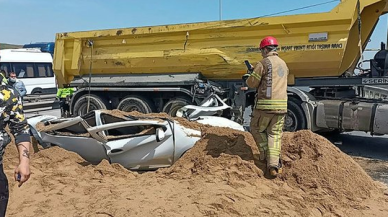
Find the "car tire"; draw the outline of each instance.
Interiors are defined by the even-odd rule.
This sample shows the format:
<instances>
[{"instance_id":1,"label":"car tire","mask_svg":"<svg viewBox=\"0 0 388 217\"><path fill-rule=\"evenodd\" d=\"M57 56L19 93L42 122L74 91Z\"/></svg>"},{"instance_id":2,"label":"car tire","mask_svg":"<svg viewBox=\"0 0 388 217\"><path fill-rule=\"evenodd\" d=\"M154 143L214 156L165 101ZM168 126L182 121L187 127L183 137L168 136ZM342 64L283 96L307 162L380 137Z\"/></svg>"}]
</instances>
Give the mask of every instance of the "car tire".
<instances>
[{"instance_id":1,"label":"car tire","mask_svg":"<svg viewBox=\"0 0 388 217\"><path fill-rule=\"evenodd\" d=\"M86 95L82 96L79 98L77 100L74 104L73 110L73 114L77 116L83 115L87 113L88 99L90 96L90 105L89 112L94 110L107 109L107 101L104 99L96 95L92 94L89 95L85 94Z\"/></svg>"},{"instance_id":2,"label":"car tire","mask_svg":"<svg viewBox=\"0 0 388 217\"><path fill-rule=\"evenodd\" d=\"M154 106L152 102L146 98L145 97L137 96L128 96L121 100L117 107L117 109L125 112L129 112L136 111L144 114L151 113L154 111Z\"/></svg>"},{"instance_id":3,"label":"car tire","mask_svg":"<svg viewBox=\"0 0 388 217\"><path fill-rule=\"evenodd\" d=\"M288 132L295 132L299 130L306 129L307 127L307 121L303 110L301 106L302 102L302 101L291 96L288 100L288 109L284 126L284 130Z\"/></svg>"},{"instance_id":4,"label":"car tire","mask_svg":"<svg viewBox=\"0 0 388 217\"><path fill-rule=\"evenodd\" d=\"M168 101L164 106L162 110L162 112L164 112L173 117L176 117L176 114L179 109L187 105L191 105L192 104L190 100L189 99L181 98L176 98Z\"/></svg>"}]
</instances>

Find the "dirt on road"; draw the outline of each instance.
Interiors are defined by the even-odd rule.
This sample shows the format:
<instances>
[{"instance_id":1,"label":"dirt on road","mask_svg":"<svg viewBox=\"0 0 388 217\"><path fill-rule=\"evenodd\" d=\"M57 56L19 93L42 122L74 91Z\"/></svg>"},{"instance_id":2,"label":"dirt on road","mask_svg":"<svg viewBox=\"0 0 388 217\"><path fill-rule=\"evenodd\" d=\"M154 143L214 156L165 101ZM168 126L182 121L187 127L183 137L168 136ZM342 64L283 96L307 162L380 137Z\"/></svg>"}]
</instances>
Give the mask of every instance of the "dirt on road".
<instances>
[{"instance_id":1,"label":"dirt on road","mask_svg":"<svg viewBox=\"0 0 388 217\"><path fill-rule=\"evenodd\" d=\"M97 165L90 165L77 154L55 147L39 151L32 156L32 175L29 181L19 189L14 181L10 180L10 196L8 216L307 216L388 216L388 196L384 194L385 186L372 180L358 164L324 138L308 131L284 134L282 156L284 164L284 172L281 177L274 179L264 178L263 165L253 159L258 150L250 133L237 131L226 128L205 127L200 141L171 167L152 172L140 173L129 171L117 164L110 164L105 160ZM4 163L8 177L12 177L14 167L18 161L15 145L9 145L6 151Z\"/></svg>"}]
</instances>

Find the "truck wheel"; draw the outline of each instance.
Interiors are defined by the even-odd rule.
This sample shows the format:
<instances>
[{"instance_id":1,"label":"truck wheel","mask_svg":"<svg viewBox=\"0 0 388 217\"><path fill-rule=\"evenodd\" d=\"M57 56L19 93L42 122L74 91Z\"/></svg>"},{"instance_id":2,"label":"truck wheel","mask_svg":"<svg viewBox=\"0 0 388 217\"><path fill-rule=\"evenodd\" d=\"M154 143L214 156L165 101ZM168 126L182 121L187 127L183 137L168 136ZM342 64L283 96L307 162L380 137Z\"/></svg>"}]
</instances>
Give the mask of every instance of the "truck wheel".
<instances>
[{"instance_id":1,"label":"truck wheel","mask_svg":"<svg viewBox=\"0 0 388 217\"><path fill-rule=\"evenodd\" d=\"M176 117L176 114L179 109L187 105L193 104L190 101L190 100L183 98L176 98L168 101L164 106L162 110L162 112L164 112L173 117Z\"/></svg>"},{"instance_id":2,"label":"truck wheel","mask_svg":"<svg viewBox=\"0 0 388 217\"><path fill-rule=\"evenodd\" d=\"M137 96L129 96L120 101L120 102L117 108L119 110L127 112L136 111L145 114L154 112L153 111L154 105L147 99L143 97Z\"/></svg>"},{"instance_id":3,"label":"truck wheel","mask_svg":"<svg viewBox=\"0 0 388 217\"><path fill-rule=\"evenodd\" d=\"M88 101L89 95L85 95L81 97L74 103L73 114L77 116L83 115L87 113L87 112ZM107 109L106 102L107 101L98 96L93 94L90 94L90 104L89 112L94 110Z\"/></svg>"},{"instance_id":4,"label":"truck wheel","mask_svg":"<svg viewBox=\"0 0 388 217\"><path fill-rule=\"evenodd\" d=\"M305 115L302 108L301 107L302 102L299 100L295 98L289 98L288 101L288 109L286 117L284 126L284 130L290 132L295 132L299 130L306 129L307 127L307 123Z\"/></svg>"}]
</instances>

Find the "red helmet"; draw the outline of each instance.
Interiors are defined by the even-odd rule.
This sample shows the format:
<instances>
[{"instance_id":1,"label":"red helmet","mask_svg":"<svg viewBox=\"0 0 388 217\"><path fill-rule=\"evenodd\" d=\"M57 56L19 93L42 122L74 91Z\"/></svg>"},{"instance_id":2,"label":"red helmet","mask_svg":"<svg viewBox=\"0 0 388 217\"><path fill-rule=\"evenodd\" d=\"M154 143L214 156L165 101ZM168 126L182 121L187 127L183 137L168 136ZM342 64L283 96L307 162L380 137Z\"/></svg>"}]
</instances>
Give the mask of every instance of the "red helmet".
<instances>
[{"instance_id":1,"label":"red helmet","mask_svg":"<svg viewBox=\"0 0 388 217\"><path fill-rule=\"evenodd\" d=\"M269 36L265 37L261 42L260 45L260 49L262 49L267 46L278 46L278 42L277 42L276 38L275 38L271 36Z\"/></svg>"}]
</instances>

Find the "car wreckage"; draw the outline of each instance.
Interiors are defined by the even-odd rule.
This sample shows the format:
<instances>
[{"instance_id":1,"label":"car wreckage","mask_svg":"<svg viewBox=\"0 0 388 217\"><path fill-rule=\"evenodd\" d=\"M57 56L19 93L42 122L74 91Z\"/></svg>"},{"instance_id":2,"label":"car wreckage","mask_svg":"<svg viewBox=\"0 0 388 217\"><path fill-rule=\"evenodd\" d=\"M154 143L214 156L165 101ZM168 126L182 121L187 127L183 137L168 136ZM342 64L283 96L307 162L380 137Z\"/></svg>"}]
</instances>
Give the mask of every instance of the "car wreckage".
<instances>
[{"instance_id":1,"label":"car wreckage","mask_svg":"<svg viewBox=\"0 0 388 217\"><path fill-rule=\"evenodd\" d=\"M184 126L177 121L170 118L152 117L153 116L141 117L137 117L129 115L114 115L111 111L105 110L94 110L82 116L70 118L59 118L55 116L43 115L29 118L28 122L32 136L35 138L42 147L47 148L54 146L58 146L67 150L77 153L87 161L93 164L97 164L105 159L112 163L118 163L130 170L150 170L170 166L174 163L199 140L201 136L201 132ZM244 131L244 127L226 118L214 116L201 116L201 114L209 114L216 113L218 109L202 107L190 107L181 109L179 115L186 114L187 120L213 126L226 127L238 130ZM219 108L224 109L222 102ZM190 109L195 112L188 112Z\"/></svg>"}]
</instances>

